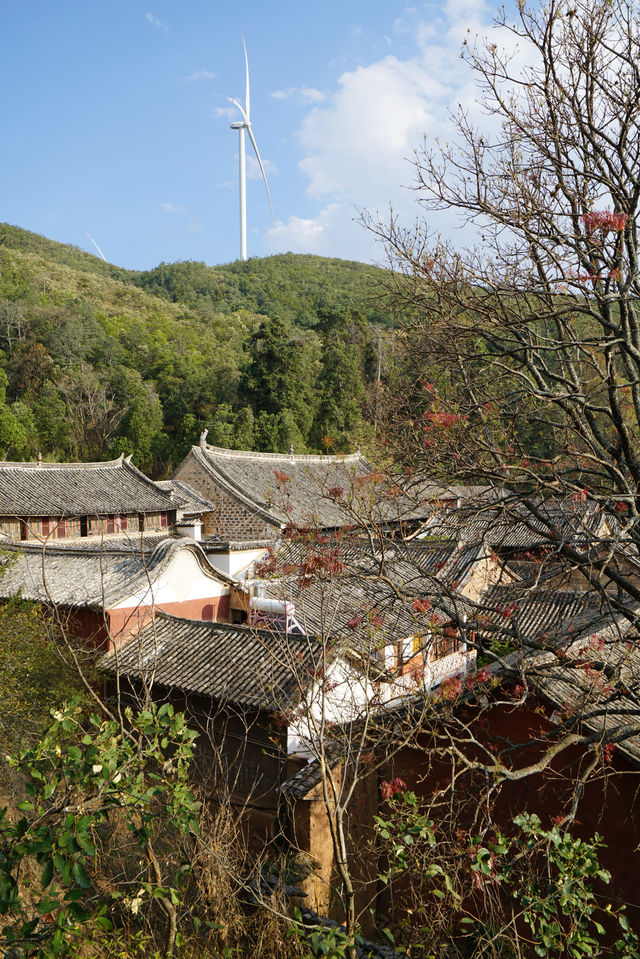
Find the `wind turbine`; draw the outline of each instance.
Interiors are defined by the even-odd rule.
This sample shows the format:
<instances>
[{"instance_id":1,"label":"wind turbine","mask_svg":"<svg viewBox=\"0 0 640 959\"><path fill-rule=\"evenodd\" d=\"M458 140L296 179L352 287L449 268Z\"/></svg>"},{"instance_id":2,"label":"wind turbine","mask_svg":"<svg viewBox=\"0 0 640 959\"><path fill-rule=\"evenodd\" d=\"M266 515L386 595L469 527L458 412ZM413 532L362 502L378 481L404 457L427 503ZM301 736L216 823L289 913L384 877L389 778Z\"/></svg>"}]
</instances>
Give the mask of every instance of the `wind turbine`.
<instances>
[{"instance_id":1,"label":"wind turbine","mask_svg":"<svg viewBox=\"0 0 640 959\"><path fill-rule=\"evenodd\" d=\"M87 232L85 234L90 240L97 250L102 259L106 262L106 258L103 253L101 249L97 243L91 235Z\"/></svg>"},{"instance_id":2,"label":"wind turbine","mask_svg":"<svg viewBox=\"0 0 640 959\"><path fill-rule=\"evenodd\" d=\"M264 167L252 129L250 118L250 88L248 59L245 41L242 34L245 63L245 102L244 107L235 99L230 97L226 98L239 109L243 119L230 123L231 129L239 131L239 190L240 212L240 259L247 261L246 223L246 165L245 142L245 130L248 135L258 161L267 193L273 224L273 210L269 188Z\"/></svg>"}]
</instances>

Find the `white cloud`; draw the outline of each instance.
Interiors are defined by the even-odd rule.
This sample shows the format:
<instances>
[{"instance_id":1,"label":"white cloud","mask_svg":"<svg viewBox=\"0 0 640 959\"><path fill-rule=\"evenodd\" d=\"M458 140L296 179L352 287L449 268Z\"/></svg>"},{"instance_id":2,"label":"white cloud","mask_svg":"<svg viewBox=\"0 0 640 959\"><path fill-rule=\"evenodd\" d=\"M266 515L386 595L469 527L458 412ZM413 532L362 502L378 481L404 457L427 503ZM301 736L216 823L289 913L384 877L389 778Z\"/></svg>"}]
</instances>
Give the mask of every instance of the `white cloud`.
<instances>
[{"instance_id":1,"label":"white cloud","mask_svg":"<svg viewBox=\"0 0 640 959\"><path fill-rule=\"evenodd\" d=\"M311 87L301 86L303 87L292 87L282 90L278 90L271 93L271 97L280 100L293 100L300 103L318 103L326 100L326 94L321 91Z\"/></svg>"},{"instance_id":2,"label":"white cloud","mask_svg":"<svg viewBox=\"0 0 640 959\"><path fill-rule=\"evenodd\" d=\"M251 180L262 180L262 174L257 159L248 152L246 157L247 169L247 178ZM267 177L277 175L278 170L275 164L267 158L263 157L263 164ZM247 143L247 149L251 150L251 145Z\"/></svg>"},{"instance_id":3,"label":"white cloud","mask_svg":"<svg viewBox=\"0 0 640 959\"><path fill-rule=\"evenodd\" d=\"M417 12L415 6L407 5L400 16L395 19L393 23L393 29L395 33L411 33L415 26Z\"/></svg>"},{"instance_id":4,"label":"white cloud","mask_svg":"<svg viewBox=\"0 0 640 959\"><path fill-rule=\"evenodd\" d=\"M455 133L450 114L461 106L476 125L491 123L477 103L477 90L473 73L460 56L464 39L472 43L478 34L514 51L513 40L490 24L490 15L484 0L446 0L438 17L422 21L413 7L406 6L394 27L398 33L408 33L417 40L418 51L407 60L391 55L342 74L335 91L308 111L297 134L303 155L298 164L307 181L306 192L311 202L319 206L319 212L310 218L293 215L265 235L266 244L273 250L299 249L324 254L381 258L381 250L375 253L372 237L354 223L361 209L388 216L389 205L408 226L421 214L413 187L415 151L423 146L436 147L436 139L451 140ZM450 237L460 239L454 214L430 216L430 224Z\"/></svg>"},{"instance_id":5,"label":"white cloud","mask_svg":"<svg viewBox=\"0 0 640 959\"><path fill-rule=\"evenodd\" d=\"M286 223L276 222L275 226L266 232L266 237L269 247L275 250L292 250L297 252L323 254L331 242L334 231L333 219L341 209L340 204L329 204L317 218L302 218L294 215L290 217Z\"/></svg>"},{"instance_id":6,"label":"white cloud","mask_svg":"<svg viewBox=\"0 0 640 959\"><path fill-rule=\"evenodd\" d=\"M177 215L183 215L188 212L188 208L185 206L180 204L176 204L169 202L162 202L161 205L162 210L167 213Z\"/></svg>"},{"instance_id":7,"label":"white cloud","mask_svg":"<svg viewBox=\"0 0 640 959\"><path fill-rule=\"evenodd\" d=\"M197 70L183 78L185 81L190 82L202 80L209 80L214 79L219 76L217 73L204 69L200 70Z\"/></svg>"},{"instance_id":8,"label":"white cloud","mask_svg":"<svg viewBox=\"0 0 640 959\"><path fill-rule=\"evenodd\" d=\"M228 107L213 107L212 114L213 118L217 119L222 118L230 120L240 118L239 112L235 106Z\"/></svg>"},{"instance_id":9,"label":"white cloud","mask_svg":"<svg viewBox=\"0 0 640 959\"><path fill-rule=\"evenodd\" d=\"M169 32L168 26L164 23L156 18L151 12L146 12L146 20L153 25L158 28L165 32Z\"/></svg>"},{"instance_id":10,"label":"white cloud","mask_svg":"<svg viewBox=\"0 0 640 959\"><path fill-rule=\"evenodd\" d=\"M399 62L395 57L389 56L376 63L345 74L340 79L340 89L326 108L314 108L304 120L300 135L305 154L299 166L309 179L308 192L312 197L340 195L357 203L384 185L388 191L390 184L406 182L405 161L431 122L425 91L437 96L439 85L419 64Z\"/></svg>"}]
</instances>

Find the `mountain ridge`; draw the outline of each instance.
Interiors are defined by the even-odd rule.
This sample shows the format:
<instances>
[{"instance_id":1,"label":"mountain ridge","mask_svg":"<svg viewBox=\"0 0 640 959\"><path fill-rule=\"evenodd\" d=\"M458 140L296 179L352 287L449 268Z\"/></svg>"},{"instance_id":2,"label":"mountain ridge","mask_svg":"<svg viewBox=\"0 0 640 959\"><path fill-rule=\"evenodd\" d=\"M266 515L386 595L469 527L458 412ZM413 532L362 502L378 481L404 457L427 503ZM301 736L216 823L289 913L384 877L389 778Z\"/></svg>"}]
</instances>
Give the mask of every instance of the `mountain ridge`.
<instances>
[{"instance_id":1,"label":"mountain ridge","mask_svg":"<svg viewBox=\"0 0 640 959\"><path fill-rule=\"evenodd\" d=\"M209 267L198 261L163 263L149 271L134 271L111 265L93 254L6 223L0 227L0 455L29 458L41 451L47 458L100 459L131 451L138 466L160 477L179 461L204 426L219 445L321 452L361 444L366 430L366 395L373 378L375 341L392 322L384 287L386 270L352 261L290 253Z\"/></svg>"}]
</instances>

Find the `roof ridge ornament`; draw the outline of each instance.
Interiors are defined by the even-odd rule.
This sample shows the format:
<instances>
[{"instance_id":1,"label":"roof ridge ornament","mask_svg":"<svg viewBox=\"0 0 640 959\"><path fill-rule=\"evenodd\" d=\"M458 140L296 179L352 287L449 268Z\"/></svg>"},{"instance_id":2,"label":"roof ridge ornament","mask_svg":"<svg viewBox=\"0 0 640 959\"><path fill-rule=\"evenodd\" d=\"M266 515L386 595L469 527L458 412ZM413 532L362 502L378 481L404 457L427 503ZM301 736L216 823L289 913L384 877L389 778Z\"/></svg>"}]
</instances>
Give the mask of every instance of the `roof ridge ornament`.
<instances>
[{"instance_id":1,"label":"roof ridge ornament","mask_svg":"<svg viewBox=\"0 0 640 959\"><path fill-rule=\"evenodd\" d=\"M199 444L202 449L204 449L206 444L206 440L209 432L207 428L206 428L201 432L199 440Z\"/></svg>"}]
</instances>

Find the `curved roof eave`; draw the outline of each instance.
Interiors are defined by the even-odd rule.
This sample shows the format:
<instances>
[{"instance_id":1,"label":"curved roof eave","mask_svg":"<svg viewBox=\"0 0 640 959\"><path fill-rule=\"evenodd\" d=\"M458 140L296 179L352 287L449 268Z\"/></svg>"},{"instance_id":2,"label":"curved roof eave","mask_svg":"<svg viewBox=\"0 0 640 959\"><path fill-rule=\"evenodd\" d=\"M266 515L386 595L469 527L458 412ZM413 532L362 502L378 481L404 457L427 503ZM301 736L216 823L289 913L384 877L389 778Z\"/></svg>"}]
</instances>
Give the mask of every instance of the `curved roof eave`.
<instances>
[{"instance_id":1,"label":"curved roof eave","mask_svg":"<svg viewBox=\"0 0 640 959\"><path fill-rule=\"evenodd\" d=\"M261 502L243 491L233 482L221 468L210 461L201 447L193 445L192 452L197 460L218 483L223 487L225 491L257 514L270 525L280 527L286 520L286 514L274 515L278 508L273 507L274 512L270 512Z\"/></svg>"}]
</instances>

